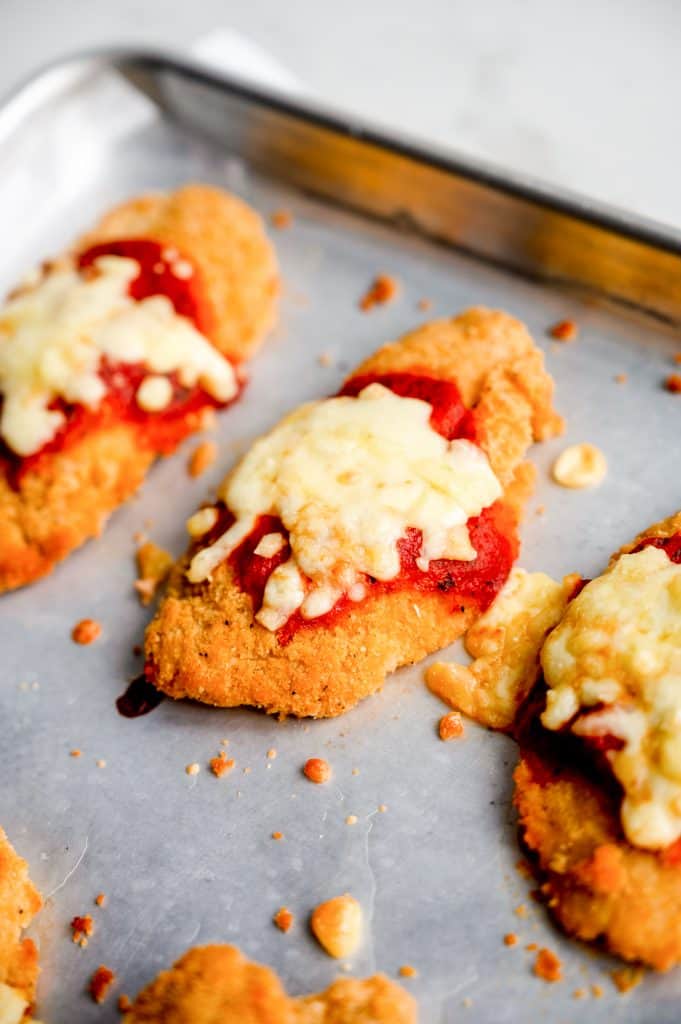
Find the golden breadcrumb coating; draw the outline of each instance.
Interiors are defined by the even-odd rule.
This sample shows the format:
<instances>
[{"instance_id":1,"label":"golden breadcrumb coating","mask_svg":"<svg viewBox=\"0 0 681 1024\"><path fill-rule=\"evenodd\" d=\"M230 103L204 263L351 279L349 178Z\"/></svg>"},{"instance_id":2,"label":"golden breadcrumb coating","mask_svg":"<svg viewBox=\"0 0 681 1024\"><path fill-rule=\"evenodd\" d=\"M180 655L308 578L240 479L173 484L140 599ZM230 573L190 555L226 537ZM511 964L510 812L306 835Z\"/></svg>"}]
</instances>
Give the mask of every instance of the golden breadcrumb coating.
<instances>
[{"instance_id":1,"label":"golden breadcrumb coating","mask_svg":"<svg viewBox=\"0 0 681 1024\"><path fill-rule=\"evenodd\" d=\"M166 596L146 635L146 659L154 684L174 698L188 697L219 706L254 705L272 713L327 717L340 714L382 686L386 675L402 665L413 663L460 637L478 614L476 608L463 602L456 613L440 594L399 591L373 597L350 608L335 623L300 629L286 646L280 646L276 635L255 622L251 598L238 587L228 560L216 568L210 581L193 586L186 579L187 555L171 574ZM382 348L358 367L353 376L401 371L421 373L456 382L466 405L475 409L480 442L505 490L504 501L518 519L534 483L534 468L523 460L533 439L546 438L563 426L551 405L553 384L543 366L543 357L522 324L505 314L476 308L456 318L431 323Z\"/></svg>"},{"instance_id":2,"label":"golden breadcrumb coating","mask_svg":"<svg viewBox=\"0 0 681 1024\"><path fill-rule=\"evenodd\" d=\"M163 972L140 993L123 1020L123 1024L416 1024L417 1014L414 999L397 984L380 975L365 980L343 979L334 983L323 993L295 999L288 997L275 973L268 968L247 960L237 948L224 945L213 945L191 949L168 970Z\"/></svg>"},{"instance_id":3,"label":"golden breadcrumb coating","mask_svg":"<svg viewBox=\"0 0 681 1024\"><path fill-rule=\"evenodd\" d=\"M34 998L39 967L37 949L31 939L21 937L22 932L29 924L42 905L41 897L29 878L27 863L15 851L0 827L0 982L17 990L20 995L30 1003Z\"/></svg>"},{"instance_id":4,"label":"golden breadcrumb coating","mask_svg":"<svg viewBox=\"0 0 681 1024\"><path fill-rule=\"evenodd\" d=\"M515 803L518 809L522 840L533 853L551 913L568 933L586 941L598 940L611 952L629 961L639 961L664 971L681 961L681 856L669 856L669 851L655 852L634 847L625 838L620 821L621 792L605 768L599 772L583 753L579 740L543 730L536 719L521 732L522 758L515 772ZM681 532L681 512L647 529L613 556L612 562L648 537L671 537Z\"/></svg>"},{"instance_id":5,"label":"golden breadcrumb coating","mask_svg":"<svg viewBox=\"0 0 681 1024\"><path fill-rule=\"evenodd\" d=\"M252 354L275 318L278 278L275 256L258 215L239 199L209 186L190 185L170 194L146 196L126 202L105 216L98 226L75 244L75 254L93 245L115 239L146 238L176 247L197 269L202 281L202 303L208 312L207 336L224 355L237 362ZM129 423L101 427L40 462L39 467L23 475L18 489L13 489L0 467L0 592L29 583L51 571L55 564L86 540L100 534L111 512L136 492L157 455L139 442L138 428ZM191 429L199 429L201 422L198 415Z\"/></svg>"}]
</instances>

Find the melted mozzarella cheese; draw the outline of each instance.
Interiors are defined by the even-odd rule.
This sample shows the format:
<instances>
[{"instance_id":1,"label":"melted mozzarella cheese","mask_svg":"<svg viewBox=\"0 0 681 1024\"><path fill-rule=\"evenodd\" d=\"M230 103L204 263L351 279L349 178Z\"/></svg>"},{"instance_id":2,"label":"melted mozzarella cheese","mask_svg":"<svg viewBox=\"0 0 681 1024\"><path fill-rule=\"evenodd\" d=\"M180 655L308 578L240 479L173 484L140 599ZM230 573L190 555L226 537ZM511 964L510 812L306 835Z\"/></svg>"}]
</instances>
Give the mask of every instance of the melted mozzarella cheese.
<instances>
[{"instance_id":1,"label":"melted mozzarella cheese","mask_svg":"<svg viewBox=\"0 0 681 1024\"><path fill-rule=\"evenodd\" d=\"M305 405L286 417L272 432L259 440L223 484L219 495L236 518L232 527L212 545L194 556L187 575L191 582L202 582L250 533L260 515L278 516L290 534L291 558L269 577L258 619L267 629L278 629L299 607L303 616L312 619L329 611L343 593L361 600L363 577L391 581L400 571L399 541L410 527L421 531L423 539L418 566L425 571L432 559L475 559L466 523L501 496L502 490L483 451L468 440L447 441L430 426L431 405L421 400L398 396L380 384L370 384L356 398L343 396Z\"/></svg>"},{"instance_id":2,"label":"melted mozzarella cheese","mask_svg":"<svg viewBox=\"0 0 681 1024\"><path fill-rule=\"evenodd\" d=\"M681 837L681 566L672 562L663 550L650 546L638 552L621 556L604 575L588 584L569 606L564 618L543 646L542 663L549 690L542 721L549 729L559 729L572 722L572 731L581 736L613 736L621 741L621 748L607 753L614 772L623 787L622 823L629 841L644 848L663 848Z\"/></svg>"},{"instance_id":3,"label":"melted mozzarella cheese","mask_svg":"<svg viewBox=\"0 0 681 1024\"><path fill-rule=\"evenodd\" d=\"M172 395L171 388L160 383L158 375L177 372L182 386L191 387L198 384L219 401L227 401L238 392L233 368L187 318L178 315L168 297L157 295L136 302L128 294L129 283L138 275L139 266L135 260L113 256L100 256L95 262L96 273L83 276L71 265L51 272L35 287L7 302L0 312L0 392L3 396L0 435L19 456L31 455L52 439L65 420L62 412L49 407L57 398L96 409L107 390L98 372L103 356L113 363L142 364L151 372L137 394L140 406L154 412L166 406Z\"/></svg>"}]
</instances>

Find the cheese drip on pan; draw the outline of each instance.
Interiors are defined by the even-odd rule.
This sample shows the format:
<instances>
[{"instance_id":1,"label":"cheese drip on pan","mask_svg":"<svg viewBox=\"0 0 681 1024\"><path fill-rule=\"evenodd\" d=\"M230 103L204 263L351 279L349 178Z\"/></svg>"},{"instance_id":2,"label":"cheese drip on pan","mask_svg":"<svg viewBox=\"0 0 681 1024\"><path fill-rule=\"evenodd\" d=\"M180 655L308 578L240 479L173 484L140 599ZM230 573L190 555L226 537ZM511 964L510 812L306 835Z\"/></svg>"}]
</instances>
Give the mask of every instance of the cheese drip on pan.
<instances>
[{"instance_id":1,"label":"cheese drip on pan","mask_svg":"<svg viewBox=\"0 0 681 1024\"><path fill-rule=\"evenodd\" d=\"M305 618L315 618L328 612L344 593L358 601L365 595L365 576L388 582L400 573L399 541L410 527L421 531L423 539L417 566L425 572L433 559L473 560L475 556L466 523L501 496L502 489L483 450L468 440L448 441L430 426L431 405L425 401L399 396L376 382L354 397L342 396L304 405L285 418L271 433L259 439L222 486L220 496L236 520L223 536L194 556L187 574L190 582L202 582L251 533L260 515L278 516L288 532L292 556L268 578L258 622L275 631L298 609Z\"/></svg>"},{"instance_id":2,"label":"cheese drip on pan","mask_svg":"<svg viewBox=\"0 0 681 1024\"><path fill-rule=\"evenodd\" d=\"M51 271L35 287L8 301L0 311L0 392L3 396L0 436L13 451L22 456L32 455L53 438L64 422L64 412L50 407L56 399L97 409L107 390L99 372L102 357L114 364L143 364L151 375L143 380L136 398L140 407L152 413L165 408L172 398L171 384L159 375L177 373L183 387L201 386L218 401L226 402L238 393L234 369L188 319L177 314L167 296L155 295L136 302L128 293L129 284L138 276L139 264L133 259L107 255L94 260L95 273L84 275L71 266Z\"/></svg>"},{"instance_id":3,"label":"cheese drip on pan","mask_svg":"<svg viewBox=\"0 0 681 1024\"><path fill-rule=\"evenodd\" d=\"M606 754L624 792L621 814L623 828L630 842L643 848L663 848L681 837L681 566L672 562L664 551L650 545L637 552L621 556L605 574L587 585L569 606L563 620L550 635L543 648L542 664L549 689L542 723L551 730L571 725L572 732L585 737L613 737L617 743Z\"/></svg>"}]
</instances>

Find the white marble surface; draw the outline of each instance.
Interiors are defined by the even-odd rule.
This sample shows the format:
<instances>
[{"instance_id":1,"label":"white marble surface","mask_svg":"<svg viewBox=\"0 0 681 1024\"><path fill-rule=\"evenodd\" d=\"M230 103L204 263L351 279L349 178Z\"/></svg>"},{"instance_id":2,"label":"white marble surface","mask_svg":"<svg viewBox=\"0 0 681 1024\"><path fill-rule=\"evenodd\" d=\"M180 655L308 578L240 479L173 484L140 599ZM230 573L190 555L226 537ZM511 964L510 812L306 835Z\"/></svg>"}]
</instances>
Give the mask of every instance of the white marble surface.
<instances>
[{"instance_id":1,"label":"white marble surface","mask_svg":"<svg viewBox=\"0 0 681 1024\"><path fill-rule=\"evenodd\" d=\"M300 79L314 95L388 125L535 176L681 228L681 190L678 185L681 144L677 115L681 106L681 4L676 0L484 0L474 3L457 0L349 0L335 5L313 0L191 0L190 4L171 0L0 0L0 91L4 91L52 56L96 44L129 43L186 48L193 40L222 25L234 28L265 48Z\"/></svg>"}]
</instances>

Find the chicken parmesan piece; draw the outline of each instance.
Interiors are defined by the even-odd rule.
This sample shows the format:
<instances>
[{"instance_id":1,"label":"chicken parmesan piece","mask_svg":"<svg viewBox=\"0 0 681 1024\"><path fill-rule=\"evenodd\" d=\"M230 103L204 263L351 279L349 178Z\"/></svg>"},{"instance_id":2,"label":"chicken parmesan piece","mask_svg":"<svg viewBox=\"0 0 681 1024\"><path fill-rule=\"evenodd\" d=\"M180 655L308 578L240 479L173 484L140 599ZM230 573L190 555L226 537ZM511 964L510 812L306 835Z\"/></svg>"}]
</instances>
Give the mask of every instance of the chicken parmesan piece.
<instances>
[{"instance_id":1,"label":"chicken parmesan piece","mask_svg":"<svg viewBox=\"0 0 681 1024\"><path fill-rule=\"evenodd\" d=\"M27 864L15 851L0 827L0 1020L9 1024L15 1024L28 1019L30 1008L34 1000L38 973L38 953L35 945L31 939L21 937L42 904L41 896L29 878Z\"/></svg>"},{"instance_id":2,"label":"chicken parmesan piece","mask_svg":"<svg viewBox=\"0 0 681 1024\"><path fill-rule=\"evenodd\" d=\"M123 1024L417 1024L416 1002L402 987L380 974L363 980L348 978L337 980L322 993L298 998L288 997L276 974L268 968L250 961L235 947L223 945L192 948L178 960L171 969L163 972L141 992L123 1019Z\"/></svg>"},{"instance_id":3,"label":"chicken parmesan piece","mask_svg":"<svg viewBox=\"0 0 681 1024\"><path fill-rule=\"evenodd\" d=\"M520 730L521 760L515 774L515 797L524 844L534 853L550 911L567 932L583 940L598 940L620 957L666 970L681 960L681 614L681 512L647 530L615 555L604 575L586 584L569 604L563 619L545 642L541 657L545 680L536 693L525 723Z\"/></svg>"},{"instance_id":4,"label":"chicken parmesan piece","mask_svg":"<svg viewBox=\"0 0 681 1024\"><path fill-rule=\"evenodd\" d=\"M26 279L0 309L0 518L4 526L0 542L0 592L39 579L79 544L100 533L109 514L136 491L156 456L171 453L184 437L200 428L212 409L224 407L237 397L245 380L241 364L255 349L274 320L278 282L275 257L258 215L240 200L215 188L193 184L166 195L143 196L117 207L67 253Z\"/></svg>"},{"instance_id":5,"label":"chicken parmesan piece","mask_svg":"<svg viewBox=\"0 0 681 1024\"><path fill-rule=\"evenodd\" d=\"M219 706L254 705L272 713L319 717L337 716L382 686L386 674L456 640L490 603L506 581L518 551L517 523L535 476L524 458L530 444L558 432L562 424L552 407L552 382L544 369L542 355L521 323L502 313L475 308L454 319L429 324L384 347L358 367L337 396L300 407L256 443L223 483L218 503L192 516L187 525L194 542L171 576L167 595L146 635L146 674L154 685L174 698L188 697Z\"/></svg>"}]
</instances>

